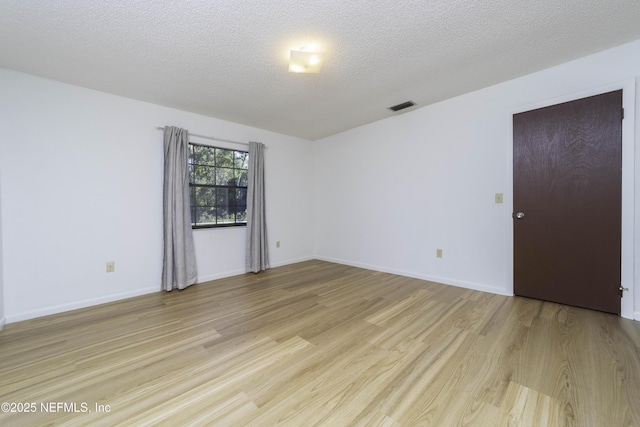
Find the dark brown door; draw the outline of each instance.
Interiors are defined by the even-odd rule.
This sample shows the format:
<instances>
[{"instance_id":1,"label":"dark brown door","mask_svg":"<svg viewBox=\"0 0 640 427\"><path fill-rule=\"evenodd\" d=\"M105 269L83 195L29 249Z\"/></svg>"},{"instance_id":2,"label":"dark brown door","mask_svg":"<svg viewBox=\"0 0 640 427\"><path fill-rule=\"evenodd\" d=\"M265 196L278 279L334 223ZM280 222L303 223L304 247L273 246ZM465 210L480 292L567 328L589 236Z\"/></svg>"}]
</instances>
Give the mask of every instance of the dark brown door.
<instances>
[{"instance_id":1,"label":"dark brown door","mask_svg":"<svg viewBox=\"0 0 640 427\"><path fill-rule=\"evenodd\" d=\"M514 294L620 314L621 240L622 90L513 115L514 150Z\"/></svg>"}]
</instances>

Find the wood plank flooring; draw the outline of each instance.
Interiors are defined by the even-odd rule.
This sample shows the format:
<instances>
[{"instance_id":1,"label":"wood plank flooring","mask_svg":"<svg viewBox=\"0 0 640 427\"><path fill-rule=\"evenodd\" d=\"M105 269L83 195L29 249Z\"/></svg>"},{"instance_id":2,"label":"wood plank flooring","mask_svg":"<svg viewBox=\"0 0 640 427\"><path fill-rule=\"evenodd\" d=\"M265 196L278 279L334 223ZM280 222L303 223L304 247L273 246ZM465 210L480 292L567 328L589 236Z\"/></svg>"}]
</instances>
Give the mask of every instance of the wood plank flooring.
<instances>
[{"instance_id":1,"label":"wood plank flooring","mask_svg":"<svg viewBox=\"0 0 640 427\"><path fill-rule=\"evenodd\" d=\"M32 413L0 412L0 426L66 425L71 426L156 425L283 426L640 426L640 324L608 314L523 298L495 295L321 261L311 261L196 285L185 290L147 295L104 305L7 325L0 335L0 402L13 402L7 409Z\"/></svg>"}]
</instances>

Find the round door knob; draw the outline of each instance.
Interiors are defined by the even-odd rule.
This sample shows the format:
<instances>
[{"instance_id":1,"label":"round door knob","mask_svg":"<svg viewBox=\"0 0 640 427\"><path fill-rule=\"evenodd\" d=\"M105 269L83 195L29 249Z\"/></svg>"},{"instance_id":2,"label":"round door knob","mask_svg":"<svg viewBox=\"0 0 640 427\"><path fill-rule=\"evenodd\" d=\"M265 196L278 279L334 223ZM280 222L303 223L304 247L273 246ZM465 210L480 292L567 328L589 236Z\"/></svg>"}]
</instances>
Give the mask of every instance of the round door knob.
<instances>
[{"instance_id":1,"label":"round door knob","mask_svg":"<svg viewBox=\"0 0 640 427\"><path fill-rule=\"evenodd\" d=\"M517 212L515 215L516 218L519 219L523 219L525 216L526 215L522 212Z\"/></svg>"}]
</instances>

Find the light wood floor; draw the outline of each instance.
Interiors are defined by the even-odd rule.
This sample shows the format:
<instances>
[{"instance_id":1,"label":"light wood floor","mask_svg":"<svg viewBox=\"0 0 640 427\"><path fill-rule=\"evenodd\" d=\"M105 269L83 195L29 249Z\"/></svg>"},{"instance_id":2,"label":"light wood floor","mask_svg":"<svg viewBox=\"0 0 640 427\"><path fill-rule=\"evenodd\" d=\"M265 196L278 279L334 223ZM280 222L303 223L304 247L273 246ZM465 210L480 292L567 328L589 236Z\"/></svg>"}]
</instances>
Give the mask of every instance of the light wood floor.
<instances>
[{"instance_id":1,"label":"light wood floor","mask_svg":"<svg viewBox=\"0 0 640 427\"><path fill-rule=\"evenodd\" d=\"M36 413L0 413L1 426L66 425L111 425L365 426L457 426L640 426L640 323L603 313L522 298L499 296L320 261L312 261L197 285L184 291L154 294L10 325L0 332L0 402L35 405Z\"/></svg>"}]
</instances>

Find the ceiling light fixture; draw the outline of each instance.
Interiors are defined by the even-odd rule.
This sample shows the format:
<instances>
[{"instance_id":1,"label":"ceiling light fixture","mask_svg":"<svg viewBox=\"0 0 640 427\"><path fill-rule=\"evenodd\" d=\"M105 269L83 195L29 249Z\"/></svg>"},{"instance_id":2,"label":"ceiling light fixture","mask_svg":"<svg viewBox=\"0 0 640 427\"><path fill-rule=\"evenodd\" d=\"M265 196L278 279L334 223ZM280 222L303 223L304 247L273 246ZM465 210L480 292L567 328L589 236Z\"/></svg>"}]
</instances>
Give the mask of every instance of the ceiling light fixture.
<instances>
[{"instance_id":1,"label":"ceiling light fixture","mask_svg":"<svg viewBox=\"0 0 640 427\"><path fill-rule=\"evenodd\" d=\"M300 48L295 50L291 50L288 71L296 73L318 73L322 65L322 60L323 56L322 53L312 51L305 47Z\"/></svg>"}]
</instances>

